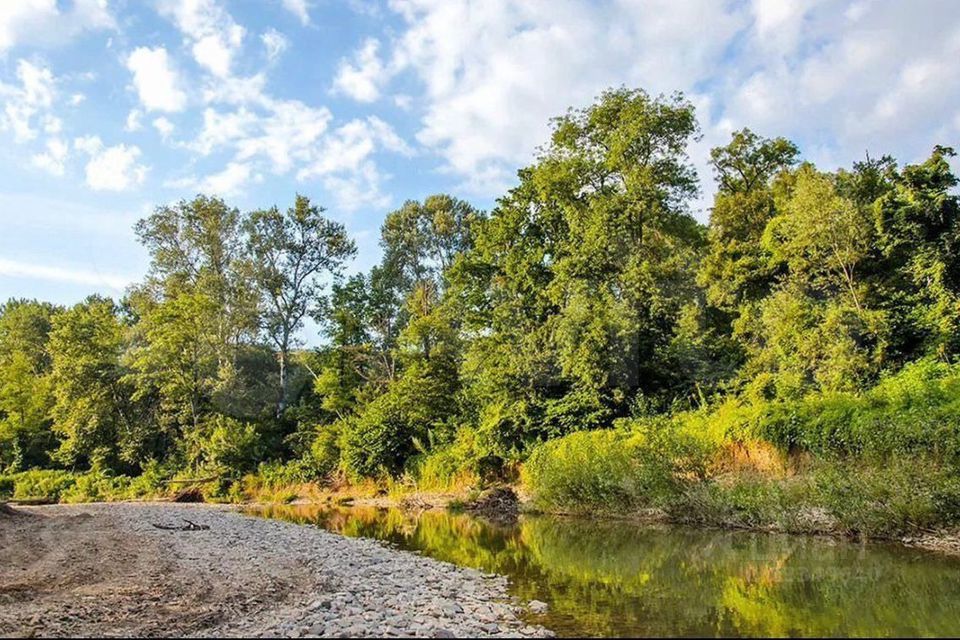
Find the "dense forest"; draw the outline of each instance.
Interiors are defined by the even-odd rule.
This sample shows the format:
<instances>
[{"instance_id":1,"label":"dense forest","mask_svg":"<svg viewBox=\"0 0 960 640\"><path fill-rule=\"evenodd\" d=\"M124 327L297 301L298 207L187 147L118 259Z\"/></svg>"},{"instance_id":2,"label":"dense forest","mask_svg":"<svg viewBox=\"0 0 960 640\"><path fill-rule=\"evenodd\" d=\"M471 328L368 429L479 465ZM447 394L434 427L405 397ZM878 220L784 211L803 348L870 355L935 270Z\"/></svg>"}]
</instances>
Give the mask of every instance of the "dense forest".
<instances>
[{"instance_id":1,"label":"dense forest","mask_svg":"<svg viewBox=\"0 0 960 640\"><path fill-rule=\"evenodd\" d=\"M689 210L701 188L687 150L699 133L693 107L682 95L653 97L639 90L615 89L553 121L551 138L489 213L447 194L409 202L387 214L381 229L382 261L366 274L348 275L356 248L343 227L303 195L290 206L242 213L220 199L203 196L160 208L135 226L152 259L149 274L118 301L95 295L69 308L28 300L10 300L0 308L0 473L0 491L94 499L145 492L168 478L214 476L211 494L234 498L252 486L374 481L429 488L523 481L545 507L626 510L655 506L692 519L803 528L801 507L822 506L849 531L886 532L957 522L960 512L960 208L950 148L937 146L923 163L902 165L889 156L870 156L833 172L804 161L795 143L742 130L710 154L716 187L708 226L698 222ZM304 322L312 318L324 334L305 348Z\"/></svg>"}]
</instances>

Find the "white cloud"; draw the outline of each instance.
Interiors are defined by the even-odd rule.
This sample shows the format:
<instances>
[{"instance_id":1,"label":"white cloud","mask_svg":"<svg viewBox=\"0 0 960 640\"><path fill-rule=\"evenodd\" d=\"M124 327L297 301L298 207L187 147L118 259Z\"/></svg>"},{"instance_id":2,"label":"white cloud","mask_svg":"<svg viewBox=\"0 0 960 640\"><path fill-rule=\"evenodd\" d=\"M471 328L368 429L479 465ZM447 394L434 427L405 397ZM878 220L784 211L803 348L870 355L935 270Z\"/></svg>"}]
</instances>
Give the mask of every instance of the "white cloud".
<instances>
[{"instance_id":1,"label":"white cloud","mask_svg":"<svg viewBox=\"0 0 960 640\"><path fill-rule=\"evenodd\" d=\"M160 133L163 138L168 138L175 128L174 124L167 118L162 116L153 120L152 124L156 130Z\"/></svg>"},{"instance_id":2,"label":"white cloud","mask_svg":"<svg viewBox=\"0 0 960 640\"><path fill-rule=\"evenodd\" d=\"M0 114L0 129L12 131L16 142L20 143L35 139L40 129L56 128L57 119L50 113L56 94L56 81L51 71L46 67L36 65L21 58L17 63L16 74L19 85L8 85L0 82L0 98L3 110Z\"/></svg>"},{"instance_id":3,"label":"white cloud","mask_svg":"<svg viewBox=\"0 0 960 640\"><path fill-rule=\"evenodd\" d=\"M232 112L220 112L213 108L206 108L203 115L203 127L197 139L190 145L192 149L204 155L208 155L214 151L229 147L237 141L245 138L252 134L253 129L258 126L259 120L258 116L245 108Z\"/></svg>"},{"instance_id":4,"label":"white cloud","mask_svg":"<svg viewBox=\"0 0 960 640\"><path fill-rule=\"evenodd\" d=\"M381 85L389 78L389 74L378 54L379 42L375 39L371 38L366 40L360 50L355 53L352 61L342 60L333 84L334 91L343 93L361 102L372 102L379 98Z\"/></svg>"},{"instance_id":5,"label":"white cloud","mask_svg":"<svg viewBox=\"0 0 960 640\"><path fill-rule=\"evenodd\" d=\"M324 107L314 108L295 100L276 100L263 96L262 107L254 111L245 107L229 112L221 112L211 107L205 110L203 130L190 146L201 153L208 154L214 151L233 150L238 160L243 161L259 158L267 162L271 171L278 174L287 172L296 164L312 159L317 142L326 130L333 115Z\"/></svg>"},{"instance_id":6,"label":"white cloud","mask_svg":"<svg viewBox=\"0 0 960 640\"><path fill-rule=\"evenodd\" d=\"M237 77L217 78L210 81L203 91L203 98L205 103L221 103L239 105L252 103L259 104L265 104L264 88L266 83L266 75L259 73L248 77Z\"/></svg>"},{"instance_id":7,"label":"white cloud","mask_svg":"<svg viewBox=\"0 0 960 640\"><path fill-rule=\"evenodd\" d=\"M75 139L74 145L76 149L90 156L85 168L86 183L92 190L124 191L143 183L147 168L136 161L142 153L138 147L121 144L105 147L98 136L86 136Z\"/></svg>"},{"instance_id":8,"label":"white cloud","mask_svg":"<svg viewBox=\"0 0 960 640\"><path fill-rule=\"evenodd\" d=\"M180 82L176 72L171 65L167 52L163 47L150 48L139 47L127 58L126 65L133 75L133 82L141 102L148 111L154 110L158 111L177 112L184 109L187 99L186 95L180 88Z\"/></svg>"},{"instance_id":9,"label":"white cloud","mask_svg":"<svg viewBox=\"0 0 960 640\"><path fill-rule=\"evenodd\" d=\"M208 176L198 183L199 192L224 196L232 195L241 191L244 184L250 180L251 168L249 164L230 161L223 171Z\"/></svg>"},{"instance_id":10,"label":"white cloud","mask_svg":"<svg viewBox=\"0 0 960 640\"><path fill-rule=\"evenodd\" d=\"M195 61L215 76L226 77L230 75L233 61L241 46L246 30L236 23L227 11L213 0L161 0L158 7L161 14L171 19L192 45L191 50Z\"/></svg>"},{"instance_id":11,"label":"white cloud","mask_svg":"<svg viewBox=\"0 0 960 640\"><path fill-rule=\"evenodd\" d=\"M243 193L245 185L250 182L260 183L264 180L261 174L255 174L251 164L233 161L228 163L224 169L201 178L191 176L165 181L164 187L171 189L217 195L225 197Z\"/></svg>"},{"instance_id":12,"label":"white cloud","mask_svg":"<svg viewBox=\"0 0 960 640\"><path fill-rule=\"evenodd\" d=\"M591 103L605 87L641 87L654 95L682 89L696 105L705 138L690 149L709 197L712 176L706 169L708 147L727 142L731 130L749 125L762 135L793 137L815 162L848 164L870 149L872 156L888 151L909 162L926 153L960 105L960 65L950 64L960 54L960 3L931 1L920 5L889 0L861 0L854 4L832 0L722 2L711 0L622 0L599 4L585 0L546 0L470 2L466 0L393 0L389 6L404 22L387 51L379 51L381 77L400 75L410 99L394 98L401 109L415 102L422 112L417 140L442 158L441 170L462 178L465 187L483 195L496 195L513 182L516 168L532 160L536 148L547 140L550 118ZM382 89L382 84L356 82L360 95L372 100ZM344 63L358 78L362 64ZM412 78L422 88L418 94L407 89Z\"/></svg>"},{"instance_id":13,"label":"white cloud","mask_svg":"<svg viewBox=\"0 0 960 640\"><path fill-rule=\"evenodd\" d=\"M63 267L51 266L45 263L41 265L25 262L0 258L0 276L25 278L91 286L104 286L121 292L134 278L119 275L102 273L79 268L75 266Z\"/></svg>"},{"instance_id":14,"label":"white cloud","mask_svg":"<svg viewBox=\"0 0 960 640\"><path fill-rule=\"evenodd\" d=\"M390 6L403 17L407 27L394 44L389 67L393 72L410 71L423 85L423 95L415 97L425 107L417 139L442 156L446 171L463 177L469 189L489 196L501 192L511 181L517 166L531 161L536 148L547 140L550 118L565 112L568 107L588 105L604 88L622 85L643 87L653 93L691 87L719 74L721 59L733 37L749 22L747 16L713 0L593 3L579 0L531 0L522 3L488 2L477 4L453 0L395 0Z\"/></svg>"},{"instance_id":15,"label":"white cloud","mask_svg":"<svg viewBox=\"0 0 960 640\"><path fill-rule=\"evenodd\" d=\"M75 93L71 95L69 102L70 102L71 106L76 106L82 103L86 100L86 96L81 93Z\"/></svg>"},{"instance_id":16,"label":"white cloud","mask_svg":"<svg viewBox=\"0 0 960 640\"><path fill-rule=\"evenodd\" d=\"M272 62L285 52L289 45L289 42L285 36L275 29L271 28L260 36L261 42L263 43L268 61Z\"/></svg>"},{"instance_id":17,"label":"white cloud","mask_svg":"<svg viewBox=\"0 0 960 640\"><path fill-rule=\"evenodd\" d=\"M31 158L31 163L36 167L46 171L56 176L62 176L65 171L65 164L69 151L68 146L65 142L58 138L52 138L46 141L45 151L35 154Z\"/></svg>"},{"instance_id":18,"label":"white cloud","mask_svg":"<svg viewBox=\"0 0 960 640\"><path fill-rule=\"evenodd\" d=\"M366 206L382 207L389 203L390 197L381 190L383 178L372 158L380 149L409 157L414 152L386 122L372 116L363 120L355 119L339 127L323 140L312 162L297 172L298 180L303 181L319 177L327 191L331 193L339 209L350 211Z\"/></svg>"},{"instance_id":19,"label":"white cloud","mask_svg":"<svg viewBox=\"0 0 960 640\"><path fill-rule=\"evenodd\" d=\"M115 28L116 24L108 9L106 0L75 0L70 5L70 10L64 11L56 0L6 0L0 3L0 54L18 45L40 45L47 46L58 45L68 41L87 30L110 29Z\"/></svg>"},{"instance_id":20,"label":"white cloud","mask_svg":"<svg viewBox=\"0 0 960 640\"><path fill-rule=\"evenodd\" d=\"M282 0L284 8L295 15L304 26L310 24L310 18L309 14L310 4L307 0Z\"/></svg>"},{"instance_id":21,"label":"white cloud","mask_svg":"<svg viewBox=\"0 0 960 640\"><path fill-rule=\"evenodd\" d=\"M125 123L124 130L128 132L133 132L138 131L141 127L141 120L143 113L137 109L133 109L128 114Z\"/></svg>"}]
</instances>

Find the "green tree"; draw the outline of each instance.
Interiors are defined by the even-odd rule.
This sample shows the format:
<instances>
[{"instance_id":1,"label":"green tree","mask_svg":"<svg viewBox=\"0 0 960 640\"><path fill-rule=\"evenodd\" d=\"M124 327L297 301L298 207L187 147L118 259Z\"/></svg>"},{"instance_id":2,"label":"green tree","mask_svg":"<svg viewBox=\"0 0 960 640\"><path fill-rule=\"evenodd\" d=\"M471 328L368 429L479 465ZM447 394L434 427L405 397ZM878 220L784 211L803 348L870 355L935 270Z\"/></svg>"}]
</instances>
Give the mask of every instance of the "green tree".
<instances>
[{"instance_id":1,"label":"green tree","mask_svg":"<svg viewBox=\"0 0 960 640\"><path fill-rule=\"evenodd\" d=\"M0 468L19 470L48 464L49 453L56 445L56 439L51 429L49 413L52 400L50 390L50 358L48 343L53 319L60 310L52 305L28 300L10 300L0 306Z\"/></svg>"},{"instance_id":2,"label":"green tree","mask_svg":"<svg viewBox=\"0 0 960 640\"><path fill-rule=\"evenodd\" d=\"M317 303L323 286L322 278L340 275L345 260L356 254L355 244L348 238L343 225L322 217L323 209L310 203L308 197L297 195L294 206L283 215L276 207L251 213L245 223L253 274L264 300L260 317L263 331L277 350L279 366L279 385L276 412L278 417L282 415L286 406L288 393L288 370L291 349L297 344L296 338L306 316Z\"/></svg>"},{"instance_id":3,"label":"green tree","mask_svg":"<svg viewBox=\"0 0 960 640\"><path fill-rule=\"evenodd\" d=\"M686 156L686 145L698 134L692 106L680 96L652 98L640 90L620 89L604 93L596 104L555 119L550 145L543 149L536 164L519 172L520 185L499 202L489 221L481 226L473 249L461 260L453 289L468 308L461 313L475 332L465 365L482 431L492 437L504 454L531 441L578 429L602 426L617 415L623 415L639 395L668 399L688 392L693 381L677 379L667 362L678 313L697 294L692 275L704 242L704 231L688 213L687 203L697 190L696 176Z\"/></svg>"},{"instance_id":4,"label":"green tree","mask_svg":"<svg viewBox=\"0 0 960 640\"><path fill-rule=\"evenodd\" d=\"M95 461L115 469L125 470L147 460L133 436L135 432L133 409L130 402L131 389L123 382L124 370L120 362L126 347L125 328L117 314L117 309L112 300L95 295L54 317L49 346L52 362L51 377L54 401L51 413L55 431L62 437L58 458L69 467L85 466Z\"/></svg>"},{"instance_id":5,"label":"green tree","mask_svg":"<svg viewBox=\"0 0 960 640\"><path fill-rule=\"evenodd\" d=\"M760 299L769 294L775 275L771 268L768 255L761 242L767 225L776 213L773 181L796 164L799 152L795 145L783 138L763 139L746 128L734 133L728 145L711 149L711 163L714 169L717 189L710 215L709 248L698 274L698 281L705 290L708 302L732 318L742 304Z\"/></svg>"}]
</instances>

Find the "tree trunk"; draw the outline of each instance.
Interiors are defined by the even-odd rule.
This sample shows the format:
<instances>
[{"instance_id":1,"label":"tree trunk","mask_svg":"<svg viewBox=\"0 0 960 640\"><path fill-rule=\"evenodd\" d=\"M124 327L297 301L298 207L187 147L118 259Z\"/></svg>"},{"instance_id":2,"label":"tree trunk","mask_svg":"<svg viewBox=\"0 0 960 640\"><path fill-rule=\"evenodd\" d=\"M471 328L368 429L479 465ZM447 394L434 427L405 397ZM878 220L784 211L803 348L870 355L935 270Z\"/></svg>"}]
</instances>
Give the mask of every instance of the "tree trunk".
<instances>
[{"instance_id":1,"label":"tree trunk","mask_svg":"<svg viewBox=\"0 0 960 640\"><path fill-rule=\"evenodd\" d=\"M279 395L277 405L277 418L282 417L286 407L287 385L288 385L287 362L288 356L286 348L281 348L279 355Z\"/></svg>"}]
</instances>

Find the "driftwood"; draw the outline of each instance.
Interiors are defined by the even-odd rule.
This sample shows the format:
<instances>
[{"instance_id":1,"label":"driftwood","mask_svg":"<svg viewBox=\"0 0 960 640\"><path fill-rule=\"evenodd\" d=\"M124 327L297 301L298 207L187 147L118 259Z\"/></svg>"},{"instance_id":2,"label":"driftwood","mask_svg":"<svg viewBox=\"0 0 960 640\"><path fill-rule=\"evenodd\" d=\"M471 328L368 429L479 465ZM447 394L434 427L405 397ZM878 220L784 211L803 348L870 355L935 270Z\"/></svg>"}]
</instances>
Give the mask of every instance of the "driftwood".
<instances>
[{"instance_id":1,"label":"driftwood","mask_svg":"<svg viewBox=\"0 0 960 640\"><path fill-rule=\"evenodd\" d=\"M156 524L152 524L153 527L163 530L176 531L195 531L208 530L211 528L207 525L194 523L188 520L184 519L185 525L179 526L175 526Z\"/></svg>"},{"instance_id":2,"label":"driftwood","mask_svg":"<svg viewBox=\"0 0 960 640\"><path fill-rule=\"evenodd\" d=\"M213 476L205 478L181 479L175 479L165 480L164 483L169 484L195 484L212 482L220 479L220 476Z\"/></svg>"}]
</instances>

